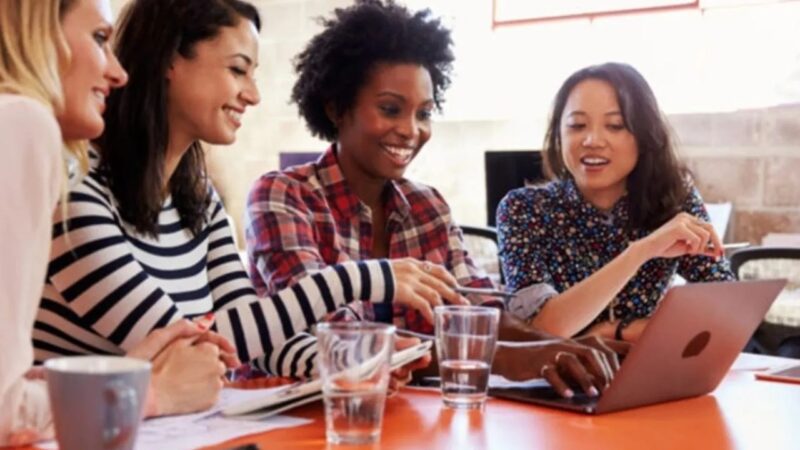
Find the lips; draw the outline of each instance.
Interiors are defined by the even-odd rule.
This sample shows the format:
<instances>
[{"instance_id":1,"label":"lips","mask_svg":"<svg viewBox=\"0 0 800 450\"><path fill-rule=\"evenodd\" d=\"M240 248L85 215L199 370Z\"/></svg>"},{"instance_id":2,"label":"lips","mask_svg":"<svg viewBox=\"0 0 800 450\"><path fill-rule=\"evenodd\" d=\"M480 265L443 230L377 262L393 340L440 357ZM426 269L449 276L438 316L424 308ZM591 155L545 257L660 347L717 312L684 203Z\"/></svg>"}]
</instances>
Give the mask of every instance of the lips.
<instances>
[{"instance_id":1,"label":"lips","mask_svg":"<svg viewBox=\"0 0 800 450\"><path fill-rule=\"evenodd\" d=\"M606 158L598 156L583 156L580 160L581 164L588 167L593 168L597 168L605 166L609 164L610 160Z\"/></svg>"},{"instance_id":2,"label":"lips","mask_svg":"<svg viewBox=\"0 0 800 450\"><path fill-rule=\"evenodd\" d=\"M224 106L222 109L228 118L230 118L233 123L238 126L241 125L241 121L244 110L235 108L228 106Z\"/></svg>"},{"instance_id":3,"label":"lips","mask_svg":"<svg viewBox=\"0 0 800 450\"><path fill-rule=\"evenodd\" d=\"M401 146L387 145L383 144L385 145L381 145L382 148L393 162L398 165L403 166L407 165L411 160L413 156L415 151L414 147L405 146Z\"/></svg>"}]
</instances>

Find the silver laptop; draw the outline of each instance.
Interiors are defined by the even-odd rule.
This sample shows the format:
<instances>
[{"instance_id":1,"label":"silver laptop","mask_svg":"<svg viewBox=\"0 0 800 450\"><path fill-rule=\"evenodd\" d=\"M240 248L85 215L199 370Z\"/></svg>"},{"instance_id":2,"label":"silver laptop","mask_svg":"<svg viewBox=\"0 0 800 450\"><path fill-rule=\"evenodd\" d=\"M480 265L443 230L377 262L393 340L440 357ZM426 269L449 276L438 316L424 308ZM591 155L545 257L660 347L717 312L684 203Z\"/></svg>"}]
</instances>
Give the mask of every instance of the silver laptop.
<instances>
[{"instance_id":1,"label":"silver laptop","mask_svg":"<svg viewBox=\"0 0 800 450\"><path fill-rule=\"evenodd\" d=\"M698 283L671 288L661 302L639 340L629 352L609 387L597 399L578 393L571 399L562 399L550 386L518 387L490 387L489 392L492 396L594 414L604 413L707 394L717 387L765 315L770 306L786 284L786 280L760 280L754 281Z\"/></svg>"}]
</instances>

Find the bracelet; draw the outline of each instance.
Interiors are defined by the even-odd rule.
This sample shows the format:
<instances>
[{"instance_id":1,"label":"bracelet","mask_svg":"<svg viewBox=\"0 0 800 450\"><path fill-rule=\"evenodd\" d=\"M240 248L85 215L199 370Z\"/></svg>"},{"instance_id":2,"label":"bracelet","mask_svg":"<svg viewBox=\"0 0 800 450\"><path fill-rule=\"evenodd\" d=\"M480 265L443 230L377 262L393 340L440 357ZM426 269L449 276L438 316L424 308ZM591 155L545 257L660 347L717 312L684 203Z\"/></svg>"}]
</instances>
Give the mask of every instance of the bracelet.
<instances>
[{"instance_id":1,"label":"bracelet","mask_svg":"<svg viewBox=\"0 0 800 450\"><path fill-rule=\"evenodd\" d=\"M621 319L617 324L614 336L616 340L623 341L622 331L632 323L635 318L632 316L628 316Z\"/></svg>"}]
</instances>

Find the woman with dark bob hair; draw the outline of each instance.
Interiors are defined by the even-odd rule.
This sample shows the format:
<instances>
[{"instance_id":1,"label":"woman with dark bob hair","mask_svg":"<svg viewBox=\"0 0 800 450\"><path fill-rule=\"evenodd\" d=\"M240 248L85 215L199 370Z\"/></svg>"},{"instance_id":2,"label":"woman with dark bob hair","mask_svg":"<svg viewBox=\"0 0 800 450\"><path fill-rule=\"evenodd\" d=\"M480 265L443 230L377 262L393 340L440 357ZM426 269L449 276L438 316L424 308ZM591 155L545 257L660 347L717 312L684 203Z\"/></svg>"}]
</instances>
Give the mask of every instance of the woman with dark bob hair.
<instances>
[{"instance_id":1,"label":"woman with dark bob hair","mask_svg":"<svg viewBox=\"0 0 800 450\"><path fill-rule=\"evenodd\" d=\"M332 18L323 21L324 30L313 38L296 59L297 80L291 95L312 134L333 143L315 162L265 174L254 184L248 200L247 244L253 282L260 293L271 294L294 284L310 273L346 261L374 261L381 258L412 264L412 274L396 282L397 296L419 295L435 303L460 301L452 289L457 285L491 288L491 282L473 265L464 248L460 229L452 220L448 204L434 188L403 178L407 168L432 135L432 113L442 105L443 94L449 84L453 58L450 32L427 10L413 13L391 1L361 0L349 7L336 9ZM603 346L603 353L568 340L554 345L500 347L493 369L513 379L533 378L544 374L564 396L573 394L560 377L576 380L586 392L597 392L611 376L613 352ZM395 309L378 306L349 312L357 317L393 322L402 328L431 333L431 317L395 304ZM537 339L543 336L505 313L500 338Z\"/></svg>"},{"instance_id":2,"label":"woman with dark bob hair","mask_svg":"<svg viewBox=\"0 0 800 450\"><path fill-rule=\"evenodd\" d=\"M582 68L567 79L557 93L544 143L545 168L552 181L546 185L513 190L503 200L497 210L501 260L510 288L525 291L524 299L511 307L517 314L543 330L566 337L584 332L605 337L635 341L677 272L690 282L734 280L698 191L675 153L668 126L645 79L633 67L617 62Z\"/></svg>"},{"instance_id":3,"label":"woman with dark bob hair","mask_svg":"<svg viewBox=\"0 0 800 450\"><path fill-rule=\"evenodd\" d=\"M252 361L263 371L283 376L310 377L315 370L316 339L304 331L319 318L354 299L391 303L395 280L389 261L345 262L304 278L294 288L274 292L271 300L258 298L241 263L223 205L207 178L202 142L217 145L233 144L244 111L261 100L253 77L258 61L259 15L253 6L241 0L134 0L121 16L115 51L122 65L130 69L128 85L110 94L105 112L106 130L94 143L98 151L88 176L72 188L65 215L56 217L49 268L34 335L37 361L56 355L93 353L122 354L149 332L185 318L215 318L214 329L234 343L236 354L222 355L226 361Z\"/></svg>"}]
</instances>

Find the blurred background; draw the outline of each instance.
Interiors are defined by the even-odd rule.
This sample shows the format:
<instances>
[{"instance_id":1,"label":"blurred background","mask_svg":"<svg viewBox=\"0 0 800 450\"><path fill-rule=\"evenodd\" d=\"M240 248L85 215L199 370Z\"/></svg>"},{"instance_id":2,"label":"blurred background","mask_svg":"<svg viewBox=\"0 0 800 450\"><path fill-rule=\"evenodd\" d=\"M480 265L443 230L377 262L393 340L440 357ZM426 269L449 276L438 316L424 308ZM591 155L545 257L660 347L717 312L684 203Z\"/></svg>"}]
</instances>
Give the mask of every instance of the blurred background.
<instances>
[{"instance_id":1,"label":"blurred background","mask_svg":"<svg viewBox=\"0 0 800 450\"><path fill-rule=\"evenodd\" d=\"M708 203L731 203L726 240L760 243L766 238L786 243L798 238L784 233L800 233L800 1L756 0L401 0L411 9L429 8L452 28L456 55L454 79L441 115L436 116L431 139L406 176L438 188L449 202L458 224L486 225L489 221L485 167L486 151L535 151L541 148L548 111L556 91L565 77L583 66L608 61L628 62L640 70L651 84L674 129L680 154L695 173L699 189ZM263 102L247 112L235 146L208 149L209 171L241 236L245 198L254 180L264 172L278 169L282 153L321 152L328 144L310 137L294 106L287 103L295 77L290 61L321 28L315 19L352 3L347 0L255 0L263 19L258 80ZM111 0L117 11L126 3L122 0ZM536 153L519 154L534 159Z\"/></svg>"}]
</instances>

